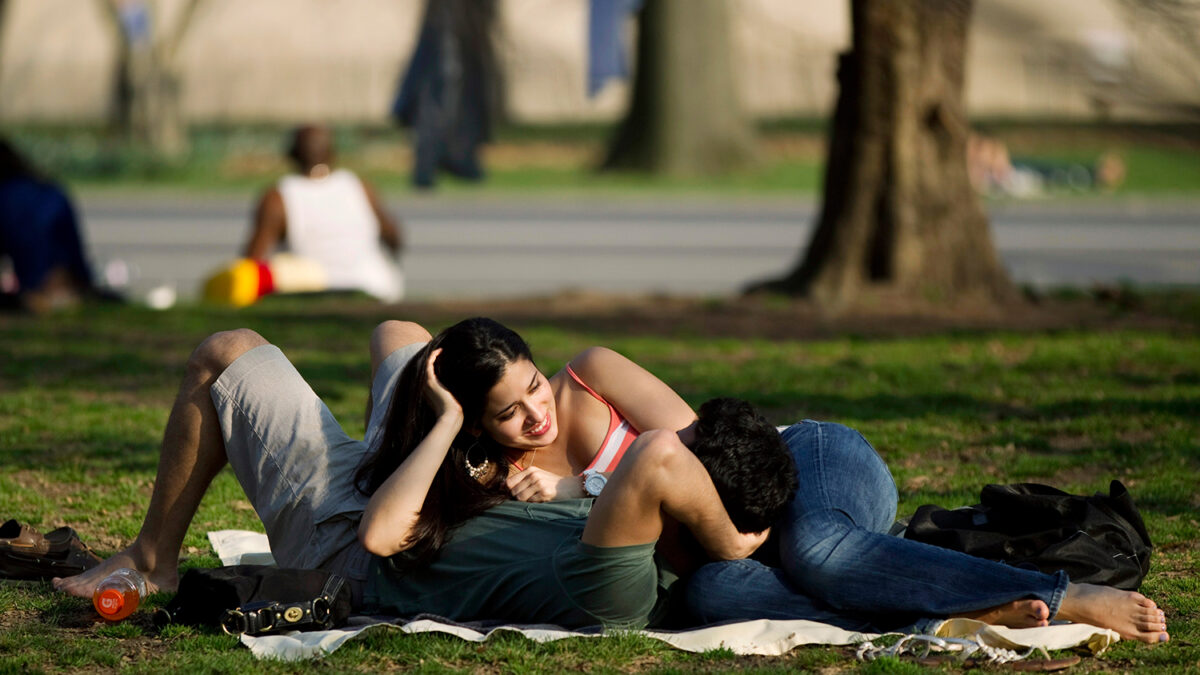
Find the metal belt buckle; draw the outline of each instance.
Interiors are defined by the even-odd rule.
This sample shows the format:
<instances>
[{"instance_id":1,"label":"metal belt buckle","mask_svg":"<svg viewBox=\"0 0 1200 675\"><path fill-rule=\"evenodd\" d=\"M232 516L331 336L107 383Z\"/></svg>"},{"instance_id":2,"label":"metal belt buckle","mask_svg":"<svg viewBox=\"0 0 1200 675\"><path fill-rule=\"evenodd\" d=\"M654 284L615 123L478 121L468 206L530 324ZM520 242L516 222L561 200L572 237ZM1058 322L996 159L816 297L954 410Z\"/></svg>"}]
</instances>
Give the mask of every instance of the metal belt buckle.
<instances>
[{"instance_id":1,"label":"metal belt buckle","mask_svg":"<svg viewBox=\"0 0 1200 675\"><path fill-rule=\"evenodd\" d=\"M247 628L245 615L239 609L231 609L225 611L220 621L220 626L223 632L232 636L237 636L246 632Z\"/></svg>"},{"instance_id":2,"label":"metal belt buckle","mask_svg":"<svg viewBox=\"0 0 1200 675\"><path fill-rule=\"evenodd\" d=\"M236 609L227 610L221 620L221 629L229 635L240 635L245 633L256 634L272 631L275 627L278 619L279 603L272 601L263 601L242 606Z\"/></svg>"},{"instance_id":3,"label":"metal belt buckle","mask_svg":"<svg viewBox=\"0 0 1200 675\"><path fill-rule=\"evenodd\" d=\"M322 595L316 598L312 604L312 617L314 621L324 627L331 618L332 608L331 600L327 597Z\"/></svg>"}]
</instances>

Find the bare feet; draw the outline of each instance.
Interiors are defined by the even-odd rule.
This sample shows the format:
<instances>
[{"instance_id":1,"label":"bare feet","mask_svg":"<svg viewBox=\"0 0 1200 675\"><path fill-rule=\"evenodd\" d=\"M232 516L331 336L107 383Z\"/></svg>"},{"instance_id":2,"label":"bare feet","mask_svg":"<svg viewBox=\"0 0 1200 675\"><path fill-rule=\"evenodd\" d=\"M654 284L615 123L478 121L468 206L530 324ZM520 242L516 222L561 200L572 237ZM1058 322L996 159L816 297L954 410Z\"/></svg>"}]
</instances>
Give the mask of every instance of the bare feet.
<instances>
[{"instance_id":1,"label":"bare feet","mask_svg":"<svg viewBox=\"0 0 1200 675\"><path fill-rule=\"evenodd\" d=\"M137 562L143 559L134 552L133 546L115 555L93 568L75 576L51 579L55 590L79 597L91 598L99 582L116 570L122 568L137 569L146 577L148 593L160 591L176 591L178 586L178 571L174 567L166 572L157 571L153 566Z\"/></svg>"},{"instance_id":2,"label":"bare feet","mask_svg":"<svg viewBox=\"0 0 1200 675\"><path fill-rule=\"evenodd\" d=\"M1036 599L1026 599L1015 601L987 609L974 612L968 612L954 615L958 617L974 619L985 623L1013 628L1024 628L1045 626L1049 625L1049 609L1044 601Z\"/></svg>"},{"instance_id":3,"label":"bare feet","mask_svg":"<svg viewBox=\"0 0 1200 675\"><path fill-rule=\"evenodd\" d=\"M1116 631L1122 638L1150 643L1166 642L1170 639L1166 629L1165 615L1152 600L1139 593L1090 584L1070 584L1056 618L1072 622L1085 623Z\"/></svg>"}]
</instances>

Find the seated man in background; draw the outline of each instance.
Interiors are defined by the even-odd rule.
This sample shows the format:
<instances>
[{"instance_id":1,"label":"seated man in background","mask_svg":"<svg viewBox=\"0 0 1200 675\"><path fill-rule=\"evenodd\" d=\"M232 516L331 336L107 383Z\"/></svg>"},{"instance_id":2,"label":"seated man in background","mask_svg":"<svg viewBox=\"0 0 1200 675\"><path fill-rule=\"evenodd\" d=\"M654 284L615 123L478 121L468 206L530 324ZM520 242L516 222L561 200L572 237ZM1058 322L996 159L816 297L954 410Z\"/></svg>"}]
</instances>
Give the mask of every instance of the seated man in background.
<instances>
[{"instance_id":1,"label":"seated man in background","mask_svg":"<svg viewBox=\"0 0 1200 675\"><path fill-rule=\"evenodd\" d=\"M333 137L328 127L312 125L298 128L294 133L287 157L294 162L297 172L283 178L263 195L257 209L253 231L243 253L246 258L263 262L279 247L320 267L324 273L324 288L328 290L360 290L384 302L397 302L403 297L403 279L395 260L403 245L400 226L383 208L374 190L349 170L332 168L334 156Z\"/></svg>"}]
</instances>

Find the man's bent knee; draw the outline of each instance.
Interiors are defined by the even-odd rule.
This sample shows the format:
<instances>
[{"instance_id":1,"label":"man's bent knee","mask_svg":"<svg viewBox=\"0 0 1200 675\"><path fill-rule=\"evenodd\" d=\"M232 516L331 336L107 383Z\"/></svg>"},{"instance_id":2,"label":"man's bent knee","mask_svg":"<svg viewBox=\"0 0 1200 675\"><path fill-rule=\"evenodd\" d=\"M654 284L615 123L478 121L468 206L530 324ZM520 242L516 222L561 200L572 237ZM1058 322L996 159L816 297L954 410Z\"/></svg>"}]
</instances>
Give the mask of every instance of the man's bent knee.
<instances>
[{"instance_id":1,"label":"man's bent knee","mask_svg":"<svg viewBox=\"0 0 1200 675\"><path fill-rule=\"evenodd\" d=\"M429 332L421 325L413 322L394 320L389 320L381 323L375 328L371 336L370 349L373 369L378 367L386 357L394 351L409 344L429 342L432 338Z\"/></svg>"},{"instance_id":2,"label":"man's bent knee","mask_svg":"<svg viewBox=\"0 0 1200 675\"><path fill-rule=\"evenodd\" d=\"M243 328L215 333L207 338L194 350L189 361L189 367L217 374L221 373L241 355L259 346L269 344L267 340L252 330Z\"/></svg>"},{"instance_id":3,"label":"man's bent knee","mask_svg":"<svg viewBox=\"0 0 1200 675\"><path fill-rule=\"evenodd\" d=\"M637 442L627 452L618 468L619 472L627 474L623 478L638 484L644 489L671 482L678 477L677 467L679 462L695 459L674 433L667 430L651 430L641 434ZM625 471L620 470L628 465Z\"/></svg>"},{"instance_id":4,"label":"man's bent knee","mask_svg":"<svg viewBox=\"0 0 1200 675\"><path fill-rule=\"evenodd\" d=\"M424 327L414 322L395 320L388 320L381 323L374 329L372 338L374 342L398 342L404 344L409 344L417 342L427 342L433 338Z\"/></svg>"}]
</instances>

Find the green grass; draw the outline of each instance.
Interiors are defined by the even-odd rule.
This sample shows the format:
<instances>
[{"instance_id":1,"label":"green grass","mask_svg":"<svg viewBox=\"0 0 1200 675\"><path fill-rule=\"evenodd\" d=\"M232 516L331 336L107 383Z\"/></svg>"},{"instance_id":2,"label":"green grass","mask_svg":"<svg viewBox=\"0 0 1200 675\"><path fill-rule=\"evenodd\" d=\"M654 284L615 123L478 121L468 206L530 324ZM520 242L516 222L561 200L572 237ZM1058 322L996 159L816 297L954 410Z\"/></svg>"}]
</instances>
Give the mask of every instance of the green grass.
<instances>
[{"instance_id":1,"label":"green grass","mask_svg":"<svg viewBox=\"0 0 1200 675\"><path fill-rule=\"evenodd\" d=\"M1177 290L1162 302L1193 323L1170 330L963 332L900 338L841 337L811 341L700 337L676 330L669 336L629 335L619 322L575 322L523 313L509 322L529 339L543 369L554 370L589 344L606 344L630 356L673 385L693 405L715 394L748 397L778 423L807 418L836 420L861 429L888 461L900 489L903 514L925 503L952 505L972 502L985 482L1041 481L1083 494L1103 490L1112 477L1126 482L1142 511L1157 549L1143 590L1167 610L1173 643L1156 648L1123 643L1098 658L1086 658L1074 671L1190 672L1200 660L1200 436L1200 347L1196 296ZM459 318L430 306L411 306L394 313L362 302L272 301L241 311L191 306L162 314L134 307L98 307L42 318L0 314L0 512L45 530L68 523L102 553L112 553L135 536L152 483L161 432L187 354L205 335L217 330L247 325L281 346L352 434L361 434L368 372L365 341L375 323L390 316L417 316L434 331ZM538 644L507 634L476 645L445 636L376 631L315 664L259 663L227 635L190 628L156 629L144 611L116 627L99 622L86 601L56 596L45 583L1 582L0 587L0 672L248 672L369 672L381 670L543 672L838 671L913 672L914 663L891 660L859 665L847 648L801 647L782 657L737 657L726 651L690 655L634 635ZM259 527L230 472L218 477L185 540L185 566L216 566L204 533L214 529Z\"/></svg>"},{"instance_id":2,"label":"green grass","mask_svg":"<svg viewBox=\"0 0 1200 675\"><path fill-rule=\"evenodd\" d=\"M481 184L464 183L448 177L439 178L439 189L453 193L527 193L706 194L817 195L823 181L826 122L816 119L763 121L760 125L760 155L756 166L721 175L691 177L597 173L594 169L613 130L607 125L501 126L484 156L489 178ZM192 149L188 158L169 162L126 145L101 128L25 126L5 132L41 169L70 185L87 190L240 191L261 189L288 170L281 153L289 130L279 125L198 126L191 131ZM1008 143L1014 156L1043 161L1092 163L1105 152L1115 152L1126 163L1127 177L1112 193L1055 191L1052 197L1137 196L1195 196L1200 194L1200 148L1195 143L1195 125L1112 125L1036 121L983 124L984 131ZM363 174L385 191L410 190L409 133L392 126L347 126L336 129L340 163Z\"/></svg>"}]
</instances>

